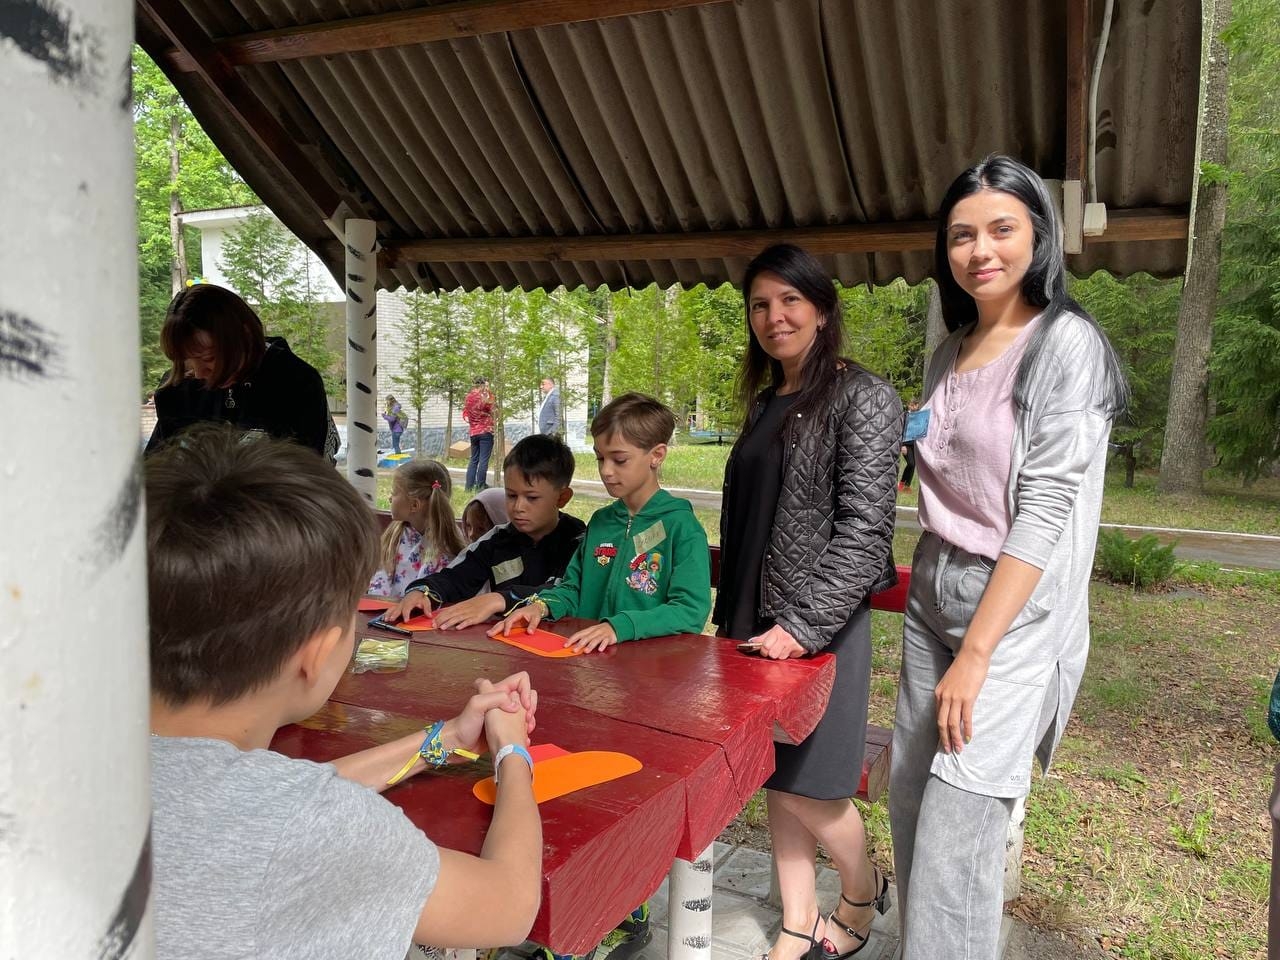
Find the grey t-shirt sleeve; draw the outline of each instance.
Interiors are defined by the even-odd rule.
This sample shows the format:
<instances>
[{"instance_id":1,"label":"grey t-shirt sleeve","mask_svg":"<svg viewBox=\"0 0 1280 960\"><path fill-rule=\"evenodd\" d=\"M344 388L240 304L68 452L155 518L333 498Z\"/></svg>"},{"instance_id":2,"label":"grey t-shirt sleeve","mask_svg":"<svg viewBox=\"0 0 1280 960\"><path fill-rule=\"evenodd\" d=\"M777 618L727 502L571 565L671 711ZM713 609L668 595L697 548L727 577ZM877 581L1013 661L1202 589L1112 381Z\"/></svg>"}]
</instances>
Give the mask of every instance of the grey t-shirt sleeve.
<instances>
[{"instance_id":1,"label":"grey t-shirt sleeve","mask_svg":"<svg viewBox=\"0 0 1280 960\"><path fill-rule=\"evenodd\" d=\"M439 871L439 850L398 808L373 791L335 775L299 805L296 815L286 824L263 878L263 898L254 908L261 911L259 948L263 957L295 956L299 943L324 943L323 957L401 960L407 953L419 915L435 885Z\"/></svg>"}]
</instances>

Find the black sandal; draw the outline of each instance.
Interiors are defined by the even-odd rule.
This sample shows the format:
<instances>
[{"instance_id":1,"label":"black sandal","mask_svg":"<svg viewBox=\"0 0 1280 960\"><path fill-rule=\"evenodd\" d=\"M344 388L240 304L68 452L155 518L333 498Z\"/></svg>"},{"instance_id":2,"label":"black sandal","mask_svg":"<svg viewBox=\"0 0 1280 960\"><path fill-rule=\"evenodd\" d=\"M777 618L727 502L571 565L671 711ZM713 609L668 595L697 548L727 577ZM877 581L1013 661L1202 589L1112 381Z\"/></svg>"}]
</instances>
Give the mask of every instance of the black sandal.
<instances>
[{"instance_id":1,"label":"black sandal","mask_svg":"<svg viewBox=\"0 0 1280 960\"><path fill-rule=\"evenodd\" d=\"M780 928L781 933L806 941L809 945L809 949L802 955L801 960L822 960L825 952L824 941L817 941L816 936L818 925L823 921L820 912L816 919L812 934L807 936L788 929L784 927ZM770 960L770 953L766 952L760 956L759 960Z\"/></svg>"},{"instance_id":2,"label":"black sandal","mask_svg":"<svg viewBox=\"0 0 1280 960\"><path fill-rule=\"evenodd\" d=\"M845 923L838 915L839 904L828 918L828 922L836 926L857 942L857 946L844 953L837 953L833 943L828 939L824 939L822 946L822 960L847 960L864 948L870 937L859 932L859 928L855 928ZM888 880L873 866L873 878L879 878L879 891L873 900L862 902L855 902L848 899L841 892L840 899L843 903L858 909L872 907L881 915L885 914L888 908ZM865 925L869 932L870 922Z\"/></svg>"}]
</instances>

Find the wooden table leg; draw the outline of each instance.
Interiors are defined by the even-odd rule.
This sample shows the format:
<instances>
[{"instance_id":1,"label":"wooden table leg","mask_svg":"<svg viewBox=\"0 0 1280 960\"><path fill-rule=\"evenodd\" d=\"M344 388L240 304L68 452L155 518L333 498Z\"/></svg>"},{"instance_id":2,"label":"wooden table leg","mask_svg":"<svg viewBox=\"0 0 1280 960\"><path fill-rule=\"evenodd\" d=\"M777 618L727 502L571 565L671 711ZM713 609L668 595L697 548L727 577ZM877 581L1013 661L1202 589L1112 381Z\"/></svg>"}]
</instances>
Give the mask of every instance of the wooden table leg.
<instances>
[{"instance_id":1,"label":"wooden table leg","mask_svg":"<svg viewBox=\"0 0 1280 960\"><path fill-rule=\"evenodd\" d=\"M711 960L714 845L710 845L692 862L678 859L673 862L669 877L668 912L668 960Z\"/></svg>"}]
</instances>

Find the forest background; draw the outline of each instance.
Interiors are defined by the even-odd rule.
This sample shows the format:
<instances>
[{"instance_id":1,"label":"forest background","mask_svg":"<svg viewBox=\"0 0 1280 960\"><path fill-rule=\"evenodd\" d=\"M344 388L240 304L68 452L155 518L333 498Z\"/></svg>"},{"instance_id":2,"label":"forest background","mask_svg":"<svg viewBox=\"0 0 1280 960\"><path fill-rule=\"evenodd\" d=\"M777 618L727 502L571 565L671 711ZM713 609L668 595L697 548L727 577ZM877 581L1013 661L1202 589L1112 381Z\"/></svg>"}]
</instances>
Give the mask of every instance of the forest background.
<instances>
[{"instance_id":1,"label":"forest background","mask_svg":"<svg viewBox=\"0 0 1280 960\"><path fill-rule=\"evenodd\" d=\"M1172 377L1180 307L1203 314L1213 331L1207 386L1191 393L1203 435L1195 457L1248 485L1280 468L1280 127L1273 81L1280 70L1280 16L1272 0L1236 0L1230 25L1220 34L1230 54L1225 163L1202 160L1199 189L1227 193L1216 291L1183 305L1184 279L1137 275L1117 279L1104 272L1072 279L1072 293L1100 321L1125 362L1134 392L1131 409L1112 437L1130 472L1160 465L1172 403L1187 403ZM658 397L703 430L732 430L742 415L735 398L735 374L746 337L741 294L730 284L695 288L410 293L408 318L382 335L401 338L409 355L395 390L418 414L430 398L445 398L452 415L475 375L487 375L505 417L527 414L540 378L551 375L562 385L583 382L568 375L586 365L585 398L589 413L618 393L636 389ZM177 226L181 211L256 204L257 199L214 146L160 70L136 48L134 77L143 395L153 390L167 368L157 341L166 306L174 291L203 272L193 228ZM251 218L227 246L224 269L261 313L269 333L286 336L294 350L323 372L332 396L342 394L342 356L326 344L327 317L314 297L315 278L304 275L294 239L269 216ZM932 284L841 288L848 333L847 355L894 383L906 400L917 397L923 377ZM1213 237L1192 246L1192 258L1217 255Z\"/></svg>"}]
</instances>

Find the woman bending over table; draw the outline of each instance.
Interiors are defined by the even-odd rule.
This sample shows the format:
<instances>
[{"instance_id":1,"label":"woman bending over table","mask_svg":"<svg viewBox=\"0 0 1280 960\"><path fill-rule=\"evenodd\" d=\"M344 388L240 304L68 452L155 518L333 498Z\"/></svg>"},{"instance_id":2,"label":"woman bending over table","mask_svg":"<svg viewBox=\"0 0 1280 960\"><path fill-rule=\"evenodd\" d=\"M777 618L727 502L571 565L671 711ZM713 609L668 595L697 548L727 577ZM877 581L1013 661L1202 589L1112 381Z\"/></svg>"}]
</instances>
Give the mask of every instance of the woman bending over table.
<instances>
[{"instance_id":1,"label":"woman bending over table","mask_svg":"<svg viewBox=\"0 0 1280 960\"><path fill-rule=\"evenodd\" d=\"M739 378L746 421L726 465L721 526L723 567L713 619L724 636L759 641L761 655L778 660L827 651L836 656L836 676L826 711L813 733L799 745L775 745L775 772L766 783L770 830L783 904L782 934L768 955L775 960L847 958L865 945L874 910L886 909L887 882L866 858L864 825L851 799L858 790L864 749L870 679L869 597L897 581L891 556L898 460L903 422L901 403L893 387L839 354L844 338L840 303L830 275L814 257L794 245L776 245L764 251L749 264L741 287L746 302L748 343ZM840 873L842 901L825 924L817 908L814 865L820 841Z\"/></svg>"},{"instance_id":2,"label":"woman bending over table","mask_svg":"<svg viewBox=\"0 0 1280 960\"><path fill-rule=\"evenodd\" d=\"M257 432L292 441L332 457L337 451L339 438L331 420L322 377L314 368L293 353L283 338L264 336L262 323L247 303L232 291L212 284L196 284L179 292L170 303L161 333L161 348L174 367L154 395L157 423L147 446L148 453L197 422L229 422L245 433Z\"/></svg>"},{"instance_id":3,"label":"woman bending over table","mask_svg":"<svg viewBox=\"0 0 1280 960\"><path fill-rule=\"evenodd\" d=\"M1126 381L1116 355L1093 319L1068 296L1060 224L1044 184L1033 171L1008 157L992 156L958 176L943 199L935 245L936 273L946 325L952 332L930 359L924 392L927 432L916 441L921 538L913 559L893 741L889 801L905 959L997 956L1006 836L1012 807L1029 789L1033 754L1045 769L1067 721L1089 651L1088 588L1099 519L1107 445L1112 419L1126 406Z\"/></svg>"}]
</instances>

